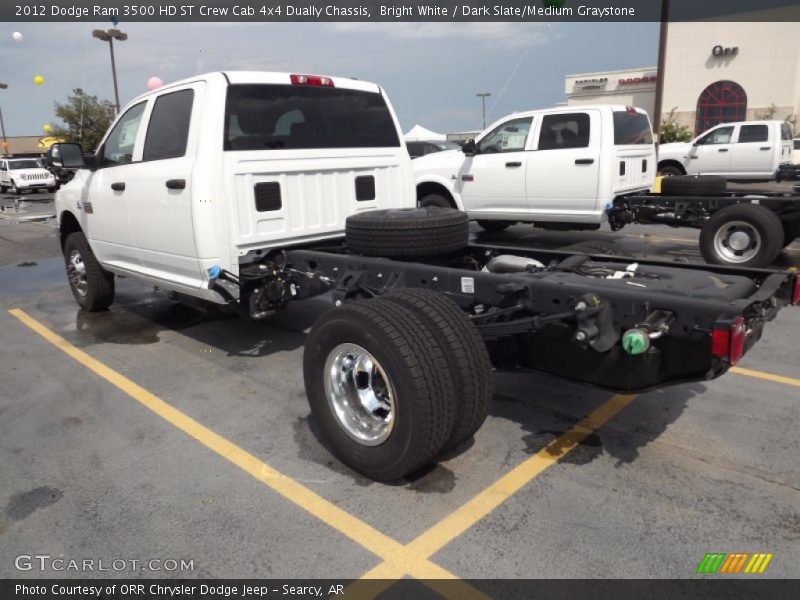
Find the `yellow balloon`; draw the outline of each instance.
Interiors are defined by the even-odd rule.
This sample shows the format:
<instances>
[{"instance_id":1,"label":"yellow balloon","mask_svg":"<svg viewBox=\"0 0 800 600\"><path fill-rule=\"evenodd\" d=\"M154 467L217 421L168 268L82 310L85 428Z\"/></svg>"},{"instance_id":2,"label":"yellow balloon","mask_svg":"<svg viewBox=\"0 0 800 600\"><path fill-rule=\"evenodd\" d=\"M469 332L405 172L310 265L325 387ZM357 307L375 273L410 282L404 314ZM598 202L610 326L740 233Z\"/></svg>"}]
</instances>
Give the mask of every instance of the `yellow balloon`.
<instances>
[{"instance_id":1,"label":"yellow balloon","mask_svg":"<svg viewBox=\"0 0 800 600\"><path fill-rule=\"evenodd\" d=\"M45 124L43 127L43 131L48 134L52 132L52 126L49 124Z\"/></svg>"},{"instance_id":2,"label":"yellow balloon","mask_svg":"<svg viewBox=\"0 0 800 600\"><path fill-rule=\"evenodd\" d=\"M33 79L34 84L38 86L40 86L44 83L44 79L45 78L40 75L36 75Z\"/></svg>"}]
</instances>

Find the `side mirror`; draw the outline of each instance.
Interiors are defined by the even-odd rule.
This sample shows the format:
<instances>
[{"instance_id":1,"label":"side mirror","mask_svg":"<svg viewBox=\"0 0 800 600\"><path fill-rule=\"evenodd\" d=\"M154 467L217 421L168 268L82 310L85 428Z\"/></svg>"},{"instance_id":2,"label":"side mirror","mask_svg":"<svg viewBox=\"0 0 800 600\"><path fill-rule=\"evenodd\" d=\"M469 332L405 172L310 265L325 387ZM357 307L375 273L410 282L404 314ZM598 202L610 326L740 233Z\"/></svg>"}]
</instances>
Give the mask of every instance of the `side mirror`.
<instances>
[{"instance_id":1,"label":"side mirror","mask_svg":"<svg viewBox=\"0 0 800 600\"><path fill-rule=\"evenodd\" d=\"M469 139L471 140L466 141L462 147L462 150L465 156L474 156L477 152L476 144L474 139Z\"/></svg>"},{"instance_id":2,"label":"side mirror","mask_svg":"<svg viewBox=\"0 0 800 600\"><path fill-rule=\"evenodd\" d=\"M86 167L81 145L70 143L56 143L50 146L45 154L45 163L47 167L78 169Z\"/></svg>"}]
</instances>

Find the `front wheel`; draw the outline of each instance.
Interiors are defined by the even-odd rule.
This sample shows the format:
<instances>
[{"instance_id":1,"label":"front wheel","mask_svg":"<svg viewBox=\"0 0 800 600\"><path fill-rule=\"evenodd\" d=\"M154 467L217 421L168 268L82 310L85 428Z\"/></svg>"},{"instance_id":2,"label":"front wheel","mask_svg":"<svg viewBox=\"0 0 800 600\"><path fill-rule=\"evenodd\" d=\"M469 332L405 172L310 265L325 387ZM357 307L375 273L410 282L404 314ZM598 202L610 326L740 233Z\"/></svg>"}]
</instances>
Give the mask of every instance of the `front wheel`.
<instances>
[{"instance_id":1,"label":"front wheel","mask_svg":"<svg viewBox=\"0 0 800 600\"><path fill-rule=\"evenodd\" d=\"M431 207L454 208L453 203L448 200L445 196L435 193L430 193L418 200L418 207Z\"/></svg>"},{"instance_id":2,"label":"front wheel","mask_svg":"<svg viewBox=\"0 0 800 600\"><path fill-rule=\"evenodd\" d=\"M683 176L684 172L677 166L668 165L658 169L661 176L666 178L668 177Z\"/></svg>"},{"instance_id":3,"label":"front wheel","mask_svg":"<svg viewBox=\"0 0 800 600\"><path fill-rule=\"evenodd\" d=\"M770 265L782 249L785 235L781 221L772 211L760 205L752 204L740 204L727 207L715 213L703 227L700 234L700 250L707 263L714 264L754 267L764 267Z\"/></svg>"},{"instance_id":4,"label":"front wheel","mask_svg":"<svg viewBox=\"0 0 800 600\"><path fill-rule=\"evenodd\" d=\"M428 325L410 310L382 299L349 303L323 314L312 329L305 345L303 364L305 387L311 410L331 451L349 467L375 480L384 481L396 480L428 464L440 451L451 435L455 421L456 405L452 375L442 347Z\"/></svg>"},{"instance_id":5,"label":"front wheel","mask_svg":"<svg viewBox=\"0 0 800 600\"><path fill-rule=\"evenodd\" d=\"M20 195L22 194L22 190L17 187L14 181L15 180L11 180L11 184L9 190L12 194L16 195Z\"/></svg>"},{"instance_id":6,"label":"front wheel","mask_svg":"<svg viewBox=\"0 0 800 600\"><path fill-rule=\"evenodd\" d=\"M70 288L77 302L83 309L93 312L107 309L113 301L115 293L114 276L102 268L93 253L83 233L76 232L69 235L65 241L64 252L66 267Z\"/></svg>"}]
</instances>

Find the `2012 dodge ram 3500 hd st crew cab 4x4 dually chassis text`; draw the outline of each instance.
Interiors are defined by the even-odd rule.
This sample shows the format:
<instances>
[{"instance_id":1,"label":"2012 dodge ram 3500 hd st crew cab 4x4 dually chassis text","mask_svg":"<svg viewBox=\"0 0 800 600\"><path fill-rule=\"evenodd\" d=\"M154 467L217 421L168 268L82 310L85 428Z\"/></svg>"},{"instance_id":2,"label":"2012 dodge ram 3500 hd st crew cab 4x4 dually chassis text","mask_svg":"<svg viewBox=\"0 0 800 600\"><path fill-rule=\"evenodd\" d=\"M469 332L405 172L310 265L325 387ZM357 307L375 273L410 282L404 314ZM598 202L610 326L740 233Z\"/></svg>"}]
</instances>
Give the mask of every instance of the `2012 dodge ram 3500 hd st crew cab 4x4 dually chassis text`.
<instances>
[{"instance_id":1,"label":"2012 dodge ram 3500 hd st crew cab 4x4 dually chassis text","mask_svg":"<svg viewBox=\"0 0 800 600\"><path fill-rule=\"evenodd\" d=\"M232 72L203 75L165 86L131 101L116 119L88 165L78 145L58 144L59 160L65 168L83 167L57 194L56 205L69 285L83 310L103 310L113 302L115 275L128 276L173 292L215 303L249 318L262 319L292 302L327 293L334 304L314 325L305 344L303 367L306 392L314 416L331 450L350 467L377 480L395 480L431 462L442 450L459 446L480 428L490 407L492 367L535 369L614 390L631 391L720 376L759 340L765 325L785 305L800 300L800 286L794 274L718 267L678 266L606 256L608 249L591 244L558 251L538 251L469 244L467 215L440 207L417 208L411 166L393 110L379 85L345 78L298 74Z\"/></svg>"}]
</instances>

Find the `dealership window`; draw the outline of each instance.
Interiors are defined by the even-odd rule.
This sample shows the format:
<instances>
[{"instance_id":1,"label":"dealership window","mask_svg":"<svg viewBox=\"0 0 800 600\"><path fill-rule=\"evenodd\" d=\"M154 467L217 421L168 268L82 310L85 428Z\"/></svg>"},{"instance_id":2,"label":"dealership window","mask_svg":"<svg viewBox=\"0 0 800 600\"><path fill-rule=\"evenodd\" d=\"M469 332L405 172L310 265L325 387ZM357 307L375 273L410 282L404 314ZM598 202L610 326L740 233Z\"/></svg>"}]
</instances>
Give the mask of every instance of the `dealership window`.
<instances>
[{"instance_id":1,"label":"dealership window","mask_svg":"<svg viewBox=\"0 0 800 600\"><path fill-rule=\"evenodd\" d=\"M698 98L696 117L696 134L699 134L720 123L742 121L746 119L747 96L743 88L738 84L732 81L718 81L705 88Z\"/></svg>"}]
</instances>

